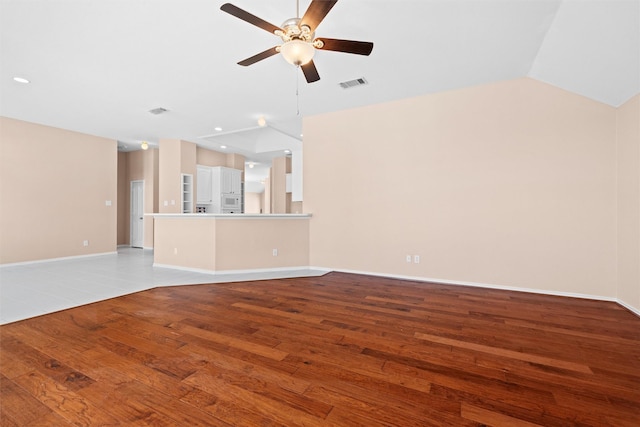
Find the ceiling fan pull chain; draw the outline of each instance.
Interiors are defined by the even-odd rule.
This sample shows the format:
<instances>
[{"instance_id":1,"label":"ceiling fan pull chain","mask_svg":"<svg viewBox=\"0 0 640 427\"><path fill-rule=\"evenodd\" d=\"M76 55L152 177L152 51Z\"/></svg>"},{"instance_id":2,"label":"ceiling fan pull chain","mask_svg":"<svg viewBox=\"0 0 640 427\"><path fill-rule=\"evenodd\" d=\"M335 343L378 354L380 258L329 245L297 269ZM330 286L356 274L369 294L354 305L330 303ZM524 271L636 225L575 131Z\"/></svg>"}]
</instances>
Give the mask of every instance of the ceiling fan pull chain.
<instances>
[{"instance_id":1,"label":"ceiling fan pull chain","mask_svg":"<svg viewBox=\"0 0 640 427\"><path fill-rule=\"evenodd\" d=\"M297 116L300 116L300 104L299 87L300 73L298 72L296 72L296 104Z\"/></svg>"}]
</instances>

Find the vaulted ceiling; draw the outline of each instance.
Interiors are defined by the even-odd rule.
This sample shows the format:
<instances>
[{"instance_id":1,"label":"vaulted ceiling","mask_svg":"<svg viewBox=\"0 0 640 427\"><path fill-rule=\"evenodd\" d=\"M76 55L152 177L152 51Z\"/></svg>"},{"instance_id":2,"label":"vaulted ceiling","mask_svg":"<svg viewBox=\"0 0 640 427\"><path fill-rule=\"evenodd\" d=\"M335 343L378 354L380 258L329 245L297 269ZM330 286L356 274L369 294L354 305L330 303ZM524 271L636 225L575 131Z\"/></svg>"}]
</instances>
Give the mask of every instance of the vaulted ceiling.
<instances>
[{"instance_id":1,"label":"vaulted ceiling","mask_svg":"<svg viewBox=\"0 0 640 427\"><path fill-rule=\"evenodd\" d=\"M235 63L280 43L277 37L221 11L222 0L0 0L0 115L115 139L124 147L137 147L143 139L155 144L161 138L181 138L215 150L227 145L226 150L243 153L258 163L287 148L299 149L303 116L527 76L616 107L640 92L640 4L639 0L340 0L316 31L316 36L369 41L376 44L370 57L318 50L314 60L322 80L308 85L301 72L277 55L245 68ZM233 4L276 25L296 15L296 0L249 1L232 0ZM344 90L338 83L364 77L368 84ZM160 106L169 111L155 116L149 111ZM264 116L268 126L259 129L257 119ZM12 77L27 78L30 84L16 83ZM311 1L300 0L301 15Z\"/></svg>"}]
</instances>

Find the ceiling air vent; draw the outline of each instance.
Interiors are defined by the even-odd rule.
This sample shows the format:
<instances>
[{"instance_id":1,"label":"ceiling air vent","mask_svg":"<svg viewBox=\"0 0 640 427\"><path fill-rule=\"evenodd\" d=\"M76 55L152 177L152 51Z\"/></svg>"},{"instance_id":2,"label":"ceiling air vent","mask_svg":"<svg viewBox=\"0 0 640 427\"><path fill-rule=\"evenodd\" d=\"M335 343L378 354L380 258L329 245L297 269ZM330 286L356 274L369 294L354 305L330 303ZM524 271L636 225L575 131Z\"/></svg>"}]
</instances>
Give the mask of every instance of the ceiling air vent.
<instances>
[{"instance_id":1,"label":"ceiling air vent","mask_svg":"<svg viewBox=\"0 0 640 427\"><path fill-rule=\"evenodd\" d=\"M363 77L356 79L339 83L340 86L344 89L348 89L354 87L363 85L367 85L368 83L364 77Z\"/></svg>"},{"instance_id":2,"label":"ceiling air vent","mask_svg":"<svg viewBox=\"0 0 640 427\"><path fill-rule=\"evenodd\" d=\"M157 107L159 108L154 108L156 109L149 110L149 113L156 115L162 114L163 113L169 110L166 109L161 107Z\"/></svg>"}]
</instances>

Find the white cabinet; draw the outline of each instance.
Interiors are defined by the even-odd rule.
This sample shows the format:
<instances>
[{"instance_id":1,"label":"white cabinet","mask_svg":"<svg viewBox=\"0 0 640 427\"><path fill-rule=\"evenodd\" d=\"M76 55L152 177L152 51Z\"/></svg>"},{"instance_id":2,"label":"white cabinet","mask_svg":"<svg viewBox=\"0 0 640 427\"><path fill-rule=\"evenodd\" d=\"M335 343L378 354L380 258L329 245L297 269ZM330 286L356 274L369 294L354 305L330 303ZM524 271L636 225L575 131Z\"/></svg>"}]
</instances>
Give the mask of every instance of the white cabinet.
<instances>
[{"instance_id":1,"label":"white cabinet","mask_svg":"<svg viewBox=\"0 0 640 427\"><path fill-rule=\"evenodd\" d=\"M226 194L241 194L241 171L236 169L220 167L220 171L221 189L221 193Z\"/></svg>"},{"instance_id":2,"label":"white cabinet","mask_svg":"<svg viewBox=\"0 0 640 427\"><path fill-rule=\"evenodd\" d=\"M213 202L212 193L212 168L205 166L197 166L197 204L209 204Z\"/></svg>"},{"instance_id":3,"label":"white cabinet","mask_svg":"<svg viewBox=\"0 0 640 427\"><path fill-rule=\"evenodd\" d=\"M241 172L240 170L224 167L212 167L212 193L214 203L223 194L234 194L241 195Z\"/></svg>"},{"instance_id":4,"label":"white cabinet","mask_svg":"<svg viewBox=\"0 0 640 427\"><path fill-rule=\"evenodd\" d=\"M221 213L224 207L222 201L224 195L237 195L242 202L242 187L241 178L242 172L241 170L219 166L213 167L197 165L197 203L200 205L207 205L206 212L211 213ZM238 208L233 210L236 212L241 210L241 202Z\"/></svg>"}]
</instances>

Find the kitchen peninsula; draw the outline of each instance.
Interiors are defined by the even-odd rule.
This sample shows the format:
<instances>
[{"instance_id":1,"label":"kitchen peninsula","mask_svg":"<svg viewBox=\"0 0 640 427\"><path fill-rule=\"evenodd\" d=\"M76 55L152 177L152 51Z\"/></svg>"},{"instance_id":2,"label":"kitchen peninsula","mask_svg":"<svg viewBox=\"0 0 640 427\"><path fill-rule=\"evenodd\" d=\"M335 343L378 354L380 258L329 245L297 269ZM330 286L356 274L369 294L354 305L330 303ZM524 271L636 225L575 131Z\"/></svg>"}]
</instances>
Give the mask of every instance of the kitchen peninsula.
<instances>
[{"instance_id":1,"label":"kitchen peninsula","mask_svg":"<svg viewBox=\"0 0 640 427\"><path fill-rule=\"evenodd\" d=\"M154 266L177 268L212 273L250 272L300 269L309 268L309 214L163 214L150 214L154 219Z\"/></svg>"}]
</instances>

